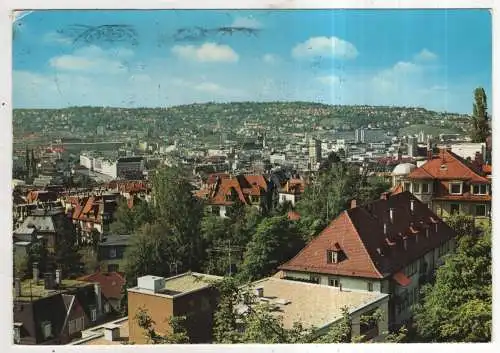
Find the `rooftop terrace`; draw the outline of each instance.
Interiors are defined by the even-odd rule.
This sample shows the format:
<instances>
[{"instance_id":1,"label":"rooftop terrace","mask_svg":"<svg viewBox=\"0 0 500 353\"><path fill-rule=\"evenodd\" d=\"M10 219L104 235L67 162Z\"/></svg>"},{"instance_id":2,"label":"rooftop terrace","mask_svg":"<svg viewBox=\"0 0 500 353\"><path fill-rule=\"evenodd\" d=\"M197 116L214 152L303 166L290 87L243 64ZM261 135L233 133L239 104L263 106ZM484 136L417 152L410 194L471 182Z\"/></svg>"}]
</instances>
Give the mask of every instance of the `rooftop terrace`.
<instances>
[{"instance_id":1,"label":"rooftop terrace","mask_svg":"<svg viewBox=\"0 0 500 353\"><path fill-rule=\"evenodd\" d=\"M29 301L36 300L70 290L75 288L79 288L91 285L90 283L81 281L67 279L63 279L61 285L54 289L45 289L44 280L40 279L36 284L32 279L28 279L21 282L21 295L16 297L15 288L13 288L13 296L14 300L19 301Z\"/></svg>"}]
</instances>

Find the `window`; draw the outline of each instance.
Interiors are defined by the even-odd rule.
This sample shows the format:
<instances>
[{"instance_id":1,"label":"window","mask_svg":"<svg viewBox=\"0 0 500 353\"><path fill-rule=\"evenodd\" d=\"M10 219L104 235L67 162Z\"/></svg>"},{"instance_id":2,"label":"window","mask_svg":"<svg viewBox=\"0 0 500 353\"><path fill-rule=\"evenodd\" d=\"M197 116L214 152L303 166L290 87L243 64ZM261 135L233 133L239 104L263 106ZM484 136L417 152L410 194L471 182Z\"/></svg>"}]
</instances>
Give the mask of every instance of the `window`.
<instances>
[{"instance_id":1,"label":"window","mask_svg":"<svg viewBox=\"0 0 500 353\"><path fill-rule=\"evenodd\" d=\"M71 335L76 332L76 320L70 320L68 325L68 329L69 335Z\"/></svg>"},{"instance_id":2,"label":"window","mask_svg":"<svg viewBox=\"0 0 500 353\"><path fill-rule=\"evenodd\" d=\"M91 321L94 322L97 320L97 310L95 309L91 309Z\"/></svg>"},{"instance_id":3,"label":"window","mask_svg":"<svg viewBox=\"0 0 500 353\"><path fill-rule=\"evenodd\" d=\"M473 187L473 194L480 195L486 195L487 193L487 184L474 184Z\"/></svg>"},{"instance_id":4,"label":"window","mask_svg":"<svg viewBox=\"0 0 500 353\"><path fill-rule=\"evenodd\" d=\"M105 313L109 313L110 311L110 305L107 301L105 304L104 302L104 311Z\"/></svg>"},{"instance_id":5,"label":"window","mask_svg":"<svg viewBox=\"0 0 500 353\"><path fill-rule=\"evenodd\" d=\"M116 248L112 247L111 249L110 247L109 256L111 258L116 258Z\"/></svg>"},{"instance_id":6,"label":"window","mask_svg":"<svg viewBox=\"0 0 500 353\"><path fill-rule=\"evenodd\" d=\"M338 287L340 286L340 282L339 279L335 278L329 278L329 286Z\"/></svg>"},{"instance_id":7,"label":"window","mask_svg":"<svg viewBox=\"0 0 500 353\"><path fill-rule=\"evenodd\" d=\"M415 261L406 267L405 272L406 276L411 276L417 272L418 263Z\"/></svg>"},{"instance_id":8,"label":"window","mask_svg":"<svg viewBox=\"0 0 500 353\"><path fill-rule=\"evenodd\" d=\"M450 204L450 212L452 215L457 214L460 212L460 205L458 204Z\"/></svg>"},{"instance_id":9,"label":"window","mask_svg":"<svg viewBox=\"0 0 500 353\"><path fill-rule=\"evenodd\" d=\"M316 275L310 275L310 282L318 284L320 283L320 277Z\"/></svg>"},{"instance_id":10,"label":"window","mask_svg":"<svg viewBox=\"0 0 500 353\"><path fill-rule=\"evenodd\" d=\"M475 208L475 215L478 216L482 217L487 216L487 214L486 205L476 205Z\"/></svg>"},{"instance_id":11,"label":"window","mask_svg":"<svg viewBox=\"0 0 500 353\"><path fill-rule=\"evenodd\" d=\"M108 272L118 272L119 266L118 264L109 264L107 268L108 268Z\"/></svg>"},{"instance_id":12,"label":"window","mask_svg":"<svg viewBox=\"0 0 500 353\"><path fill-rule=\"evenodd\" d=\"M20 326L15 326L14 329L14 344L20 344L20 339L21 337L20 332L20 328L21 330Z\"/></svg>"},{"instance_id":13,"label":"window","mask_svg":"<svg viewBox=\"0 0 500 353\"><path fill-rule=\"evenodd\" d=\"M462 183L450 183L449 190L450 194L453 194L458 195L462 194Z\"/></svg>"},{"instance_id":14,"label":"window","mask_svg":"<svg viewBox=\"0 0 500 353\"><path fill-rule=\"evenodd\" d=\"M405 182L404 185L404 191L410 191L410 185L412 185L408 182Z\"/></svg>"},{"instance_id":15,"label":"window","mask_svg":"<svg viewBox=\"0 0 500 353\"><path fill-rule=\"evenodd\" d=\"M419 193L420 191L420 184L418 183L414 183L413 186L413 192L415 193Z\"/></svg>"},{"instance_id":16,"label":"window","mask_svg":"<svg viewBox=\"0 0 500 353\"><path fill-rule=\"evenodd\" d=\"M368 292L369 290L370 292L373 291L373 284L372 282L368 282L367 285Z\"/></svg>"},{"instance_id":17,"label":"window","mask_svg":"<svg viewBox=\"0 0 500 353\"><path fill-rule=\"evenodd\" d=\"M50 322L46 322L42 323L42 331L45 339L51 337L52 333L52 327Z\"/></svg>"},{"instance_id":18,"label":"window","mask_svg":"<svg viewBox=\"0 0 500 353\"><path fill-rule=\"evenodd\" d=\"M429 185L428 183L424 183L423 185L422 183L422 193L429 193Z\"/></svg>"},{"instance_id":19,"label":"window","mask_svg":"<svg viewBox=\"0 0 500 353\"><path fill-rule=\"evenodd\" d=\"M75 322L75 332L79 332L83 330L84 328L84 318L83 316L81 317L76 319Z\"/></svg>"},{"instance_id":20,"label":"window","mask_svg":"<svg viewBox=\"0 0 500 353\"><path fill-rule=\"evenodd\" d=\"M337 251L328 250L327 253L327 263L331 264L334 263L338 263L339 257L339 252Z\"/></svg>"}]
</instances>

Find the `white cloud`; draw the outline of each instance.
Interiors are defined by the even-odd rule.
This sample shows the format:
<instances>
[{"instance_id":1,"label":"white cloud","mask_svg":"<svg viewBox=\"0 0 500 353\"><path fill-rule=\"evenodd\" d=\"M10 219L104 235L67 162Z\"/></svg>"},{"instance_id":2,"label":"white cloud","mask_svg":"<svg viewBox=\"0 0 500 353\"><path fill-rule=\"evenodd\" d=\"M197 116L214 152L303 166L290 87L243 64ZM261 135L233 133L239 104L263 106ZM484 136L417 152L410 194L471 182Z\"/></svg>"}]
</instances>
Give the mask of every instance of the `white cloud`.
<instances>
[{"instance_id":1,"label":"white cloud","mask_svg":"<svg viewBox=\"0 0 500 353\"><path fill-rule=\"evenodd\" d=\"M223 91L223 89L220 85L210 82L202 82L202 83L195 85L194 88L200 91L211 92L219 92Z\"/></svg>"},{"instance_id":2,"label":"white cloud","mask_svg":"<svg viewBox=\"0 0 500 353\"><path fill-rule=\"evenodd\" d=\"M274 64L281 60L280 59L278 55L268 53L264 55L263 55L262 59L265 63L270 64Z\"/></svg>"},{"instance_id":3,"label":"white cloud","mask_svg":"<svg viewBox=\"0 0 500 353\"><path fill-rule=\"evenodd\" d=\"M180 58L194 61L203 62L236 62L239 60L239 56L232 48L227 45L221 45L214 43L206 43L200 46L190 45L177 45L172 48L173 53Z\"/></svg>"},{"instance_id":4,"label":"white cloud","mask_svg":"<svg viewBox=\"0 0 500 353\"><path fill-rule=\"evenodd\" d=\"M49 43L65 45L69 45L73 43L72 39L60 33L56 32L48 32L43 36L43 40L45 43Z\"/></svg>"},{"instance_id":5,"label":"white cloud","mask_svg":"<svg viewBox=\"0 0 500 353\"><path fill-rule=\"evenodd\" d=\"M313 37L302 43L297 44L292 50L292 56L296 58L309 58L326 57L342 59L353 59L358 56L358 52L356 48L352 43L336 37L326 37Z\"/></svg>"},{"instance_id":6,"label":"white cloud","mask_svg":"<svg viewBox=\"0 0 500 353\"><path fill-rule=\"evenodd\" d=\"M436 60L438 57L436 54L424 48L424 49L414 56L414 60L417 61L423 62L432 61Z\"/></svg>"},{"instance_id":7,"label":"white cloud","mask_svg":"<svg viewBox=\"0 0 500 353\"><path fill-rule=\"evenodd\" d=\"M325 85L331 85L329 86L335 85L339 85L341 82L340 78L338 76L332 75L328 75L326 76L320 76L316 78L317 81Z\"/></svg>"},{"instance_id":8,"label":"white cloud","mask_svg":"<svg viewBox=\"0 0 500 353\"><path fill-rule=\"evenodd\" d=\"M102 48L95 46L89 46L75 50L72 54L71 54L54 57L49 60L49 65L56 69L66 71L79 71L89 73L106 73L115 74L122 73L127 71L126 63L122 60L133 56L133 51L125 48L118 48L111 50L103 50Z\"/></svg>"},{"instance_id":9,"label":"white cloud","mask_svg":"<svg viewBox=\"0 0 500 353\"><path fill-rule=\"evenodd\" d=\"M259 29L263 27L262 23L253 17L237 17L233 22L231 26L232 27L241 27L255 29Z\"/></svg>"}]
</instances>

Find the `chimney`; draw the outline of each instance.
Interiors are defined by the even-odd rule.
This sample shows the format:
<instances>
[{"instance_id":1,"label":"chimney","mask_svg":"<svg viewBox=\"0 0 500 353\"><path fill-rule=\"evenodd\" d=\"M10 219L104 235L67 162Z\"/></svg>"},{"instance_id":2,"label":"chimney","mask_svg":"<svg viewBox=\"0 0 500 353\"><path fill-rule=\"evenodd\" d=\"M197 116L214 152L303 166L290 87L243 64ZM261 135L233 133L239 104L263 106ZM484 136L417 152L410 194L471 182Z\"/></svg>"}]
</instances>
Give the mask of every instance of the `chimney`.
<instances>
[{"instance_id":1,"label":"chimney","mask_svg":"<svg viewBox=\"0 0 500 353\"><path fill-rule=\"evenodd\" d=\"M385 236L387 236L388 231L387 227L387 223L384 223L383 226L383 231Z\"/></svg>"},{"instance_id":2,"label":"chimney","mask_svg":"<svg viewBox=\"0 0 500 353\"><path fill-rule=\"evenodd\" d=\"M403 239L403 246L404 250L407 250L407 239L405 236Z\"/></svg>"},{"instance_id":3,"label":"chimney","mask_svg":"<svg viewBox=\"0 0 500 353\"><path fill-rule=\"evenodd\" d=\"M102 312L102 301L101 288L100 283L94 283L94 288L96 296L96 301L97 317L99 317Z\"/></svg>"},{"instance_id":4,"label":"chimney","mask_svg":"<svg viewBox=\"0 0 500 353\"><path fill-rule=\"evenodd\" d=\"M20 297L21 295L21 282L20 278L15 278L14 286L15 288L15 297Z\"/></svg>"},{"instance_id":5,"label":"chimney","mask_svg":"<svg viewBox=\"0 0 500 353\"><path fill-rule=\"evenodd\" d=\"M39 273L38 264L39 263L35 262L33 264L33 280L35 284L38 284L39 278Z\"/></svg>"},{"instance_id":6,"label":"chimney","mask_svg":"<svg viewBox=\"0 0 500 353\"><path fill-rule=\"evenodd\" d=\"M356 199L352 199L354 200L351 200L351 209L354 208L358 207L357 206L357 202Z\"/></svg>"},{"instance_id":7,"label":"chimney","mask_svg":"<svg viewBox=\"0 0 500 353\"><path fill-rule=\"evenodd\" d=\"M255 293L258 298L260 298L264 297L264 288L260 287L255 289Z\"/></svg>"},{"instance_id":8,"label":"chimney","mask_svg":"<svg viewBox=\"0 0 500 353\"><path fill-rule=\"evenodd\" d=\"M432 154L433 156L432 149L428 149L427 152L427 158L429 161L432 160Z\"/></svg>"},{"instance_id":9,"label":"chimney","mask_svg":"<svg viewBox=\"0 0 500 353\"><path fill-rule=\"evenodd\" d=\"M393 223L394 223L395 214L395 210L394 208L390 208L389 211L390 222Z\"/></svg>"},{"instance_id":10,"label":"chimney","mask_svg":"<svg viewBox=\"0 0 500 353\"><path fill-rule=\"evenodd\" d=\"M55 286L54 277L53 273L49 272L44 274L44 288L48 290L50 290L54 289Z\"/></svg>"},{"instance_id":11,"label":"chimney","mask_svg":"<svg viewBox=\"0 0 500 353\"><path fill-rule=\"evenodd\" d=\"M342 283L339 283L339 291L342 291Z\"/></svg>"},{"instance_id":12,"label":"chimney","mask_svg":"<svg viewBox=\"0 0 500 353\"><path fill-rule=\"evenodd\" d=\"M412 199L410 201L410 208L412 216L414 213L414 209L415 201L416 200Z\"/></svg>"},{"instance_id":13,"label":"chimney","mask_svg":"<svg viewBox=\"0 0 500 353\"><path fill-rule=\"evenodd\" d=\"M60 269L56 269L55 275L56 279L55 278L56 282L56 283L58 286L61 285L62 279L62 270Z\"/></svg>"},{"instance_id":14,"label":"chimney","mask_svg":"<svg viewBox=\"0 0 500 353\"><path fill-rule=\"evenodd\" d=\"M116 341L120 338L120 328L118 325L114 324L109 324L105 326L104 327L104 336L106 340L111 342Z\"/></svg>"}]
</instances>

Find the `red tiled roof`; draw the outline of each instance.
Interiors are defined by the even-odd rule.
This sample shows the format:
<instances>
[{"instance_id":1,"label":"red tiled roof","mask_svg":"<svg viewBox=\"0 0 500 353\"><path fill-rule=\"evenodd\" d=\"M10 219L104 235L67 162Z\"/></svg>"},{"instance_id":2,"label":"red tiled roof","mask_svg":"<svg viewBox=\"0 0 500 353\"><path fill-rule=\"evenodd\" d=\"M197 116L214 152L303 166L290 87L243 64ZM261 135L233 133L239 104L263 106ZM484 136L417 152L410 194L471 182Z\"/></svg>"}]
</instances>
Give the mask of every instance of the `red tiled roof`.
<instances>
[{"instance_id":1,"label":"red tiled roof","mask_svg":"<svg viewBox=\"0 0 500 353\"><path fill-rule=\"evenodd\" d=\"M487 183L490 181L482 175L480 171L475 169L472 165L450 151L446 150L441 150L439 154L435 156L420 167L411 172L408 177L411 179L428 179L430 178L442 180L469 180L478 183Z\"/></svg>"},{"instance_id":2,"label":"red tiled roof","mask_svg":"<svg viewBox=\"0 0 500 353\"><path fill-rule=\"evenodd\" d=\"M396 273L406 266L455 236L455 232L422 203L416 199L408 192L403 192L398 194L389 196L387 200L383 199L377 200L369 204L347 210L340 214L336 219L293 258L278 268L284 270L373 278L385 278ZM336 264L327 264L327 250L334 250L337 242L347 258ZM389 221L389 208L394 208L395 215L393 224ZM410 209L410 199L414 199L414 210L413 215ZM387 224L387 235L384 234L384 223ZM431 228L427 239L425 228ZM437 221L437 234L435 230L433 220ZM404 246L406 241L406 250Z\"/></svg>"},{"instance_id":3,"label":"red tiled roof","mask_svg":"<svg viewBox=\"0 0 500 353\"><path fill-rule=\"evenodd\" d=\"M27 202L29 203L33 203L37 201L44 202L52 201L56 201L57 199L57 193L50 191L44 191L37 190L33 191L30 191L27 196Z\"/></svg>"},{"instance_id":4,"label":"red tiled roof","mask_svg":"<svg viewBox=\"0 0 500 353\"><path fill-rule=\"evenodd\" d=\"M211 204L218 205L231 205L234 201L226 200L226 196L230 196L233 192L239 200L245 204L251 204L247 196L260 196L267 191L267 180L261 175L240 175L233 177L219 177L222 175L218 174L219 178L215 177L215 181L209 184L204 188L195 193L196 196L208 199Z\"/></svg>"},{"instance_id":5,"label":"red tiled roof","mask_svg":"<svg viewBox=\"0 0 500 353\"><path fill-rule=\"evenodd\" d=\"M482 167L482 171L487 174L491 174L492 172L492 166L487 164L483 164Z\"/></svg>"},{"instance_id":6,"label":"red tiled roof","mask_svg":"<svg viewBox=\"0 0 500 353\"><path fill-rule=\"evenodd\" d=\"M122 287L125 283L125 279L123 275L117 272L110 272L106 273L102 272L98 272L78 278L78 280L88 282L96 282L100 284L103 295L107 298L114 298L118 299L121 298L121 293Z\"/></svg>"}]
</instances>

